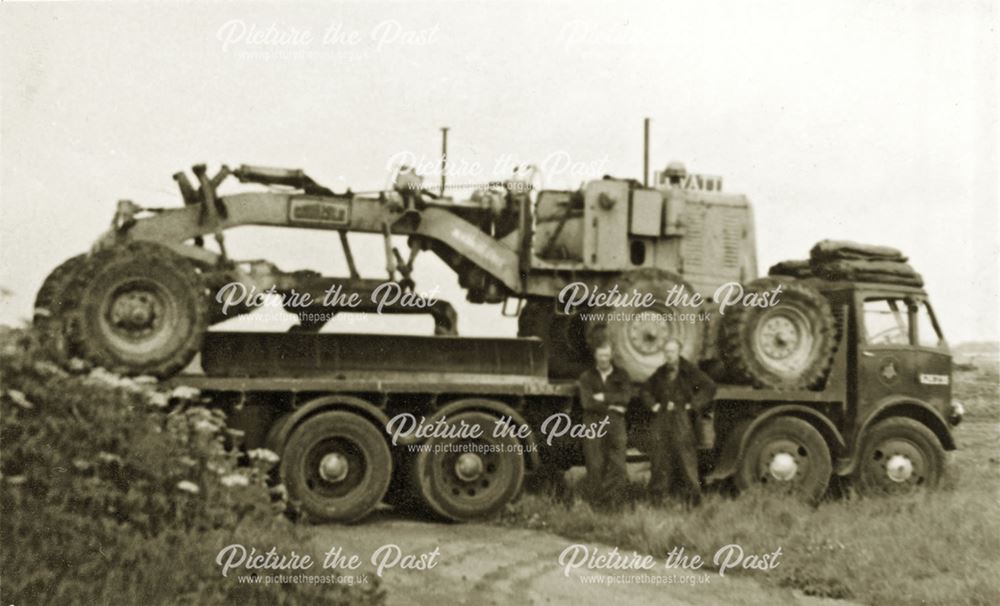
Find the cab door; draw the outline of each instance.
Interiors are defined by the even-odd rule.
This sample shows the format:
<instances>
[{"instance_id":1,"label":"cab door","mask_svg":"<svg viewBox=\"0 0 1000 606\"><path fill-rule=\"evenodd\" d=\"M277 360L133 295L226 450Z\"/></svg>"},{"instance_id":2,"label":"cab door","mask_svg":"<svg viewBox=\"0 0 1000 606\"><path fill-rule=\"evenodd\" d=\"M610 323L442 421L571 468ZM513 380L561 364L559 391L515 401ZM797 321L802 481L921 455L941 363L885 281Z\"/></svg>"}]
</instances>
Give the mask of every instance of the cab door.
<instances>
[{"instance_id":1,"label":"cab door","mask_svg":"<svg viewBox=\"0 0 1000 606\"><path fill-rule=\"evenodd\" d=\"M858 411L860 419L864 419L876 404L888 398L901 396L926 403L946 417L951 395L951 358L931 308L924 297L893 295L864 296L859 305L861 320L859 343Z\"/></svg>"}]
</instances>

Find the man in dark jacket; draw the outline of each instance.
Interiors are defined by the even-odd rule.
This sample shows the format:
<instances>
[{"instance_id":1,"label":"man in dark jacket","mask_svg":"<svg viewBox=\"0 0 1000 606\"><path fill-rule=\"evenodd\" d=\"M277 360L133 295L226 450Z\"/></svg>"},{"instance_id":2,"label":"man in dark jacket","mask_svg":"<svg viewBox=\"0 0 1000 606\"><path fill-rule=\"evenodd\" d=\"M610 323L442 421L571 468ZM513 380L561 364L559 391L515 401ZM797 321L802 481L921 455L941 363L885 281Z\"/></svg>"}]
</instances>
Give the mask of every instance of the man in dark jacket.
<instances>
[{"instance_id":1,"label":"man in dark jacket","mask_svg":"<svg viewBox=\"0 0 1000 606\"><path fill-rule=\"evenodd\" d=\"M650 430L650 468L651 474L648 490L651 497L656 500L662 499L671 489L678 472L687 490L689 502L693 504L699 503L701 490L698 470L696 441L693 423L712 402L716 387L714 382L694 365L680 356L681 344L677 339L670 339L664 347L665 363L653 373L644 384L641 391L642 402L653 415Z\"/></svg>"},{"instance_id":2,"label":"man in dark jacket","mask_svg":"<svg viewBox=\"0 0 1000 606\"><path fill-rule=\"evenodd\" d=\"M613 353L609 343L601 343L594 350L595 366L583 372L579 379L580 397L583 409L583 424L599 423L608 418L605 436L584 440L583 446L586 468L586 479L589 496L594 503L616 505L627 482L626 458L627 440L625 416L627 406L632 396L631 379L625 371L614 366L611 361Z\"/></svg>"}]
</instances>

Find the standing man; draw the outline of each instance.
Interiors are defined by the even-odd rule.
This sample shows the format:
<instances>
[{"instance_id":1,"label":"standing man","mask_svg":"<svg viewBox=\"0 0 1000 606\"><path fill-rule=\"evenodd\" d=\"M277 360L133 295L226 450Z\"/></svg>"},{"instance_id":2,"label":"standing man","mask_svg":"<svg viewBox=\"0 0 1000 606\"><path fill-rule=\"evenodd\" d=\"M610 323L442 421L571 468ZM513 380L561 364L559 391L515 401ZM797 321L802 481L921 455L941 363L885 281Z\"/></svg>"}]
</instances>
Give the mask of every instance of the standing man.
<instances>
[{"instance_id":1,"label":"standing man","mask_svg":"<svg viewBox=\"0 0 1000 606\"><path fill-rule=\"evenodd\" d=\"M714 382L694 365L680 356L681 342L672 337L664 346L665 363L654 372L642 387L641 400L653 415L650 431L650 454L651 474L648 491L655 500L661 499L670 491L678 473L686 486L688 502L697 505L700 501L701 489L698 471L696 440L692 422L712 403L716 387Z\"/></svg>"},{"instance_id":2,"label":"standing man","mask_svg":"<svg viewBox=\"0 0 1000 606\"><path fill-rule=\"evenodd\" d=\"M583 372L579 379L580 396L583 410L583 424L599 423L607 417L608 421L605 436L585 440L583 446L586 468L586 479L588 496L593 503L616 505L627 482L626 458L627 438L625 417L627 405L632 395L631 379L625 371L612 365L613 352L610 343L602 342L594 350L595 366Z\"/></svg>"}]
</instances>

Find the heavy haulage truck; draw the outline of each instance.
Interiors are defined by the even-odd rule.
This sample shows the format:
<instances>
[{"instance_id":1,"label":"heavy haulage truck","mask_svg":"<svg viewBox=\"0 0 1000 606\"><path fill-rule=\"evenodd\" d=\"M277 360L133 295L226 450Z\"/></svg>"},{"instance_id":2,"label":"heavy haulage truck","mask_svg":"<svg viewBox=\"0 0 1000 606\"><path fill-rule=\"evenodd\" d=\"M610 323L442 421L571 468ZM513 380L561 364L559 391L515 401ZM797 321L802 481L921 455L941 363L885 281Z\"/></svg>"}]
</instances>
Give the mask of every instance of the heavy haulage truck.
<instances>
[{"instance_id":1,"label":"heavy haulage truck","mask_svg":"<svg viewBox=\"0 0 1000 606\"><path fill-rule=\"evenodd\" d=\"M413 170L399 169L393 189L367 194L331 191L301 171L247 166L209 176L204 165L195 166L196 188L183 172L175 175L184 205L173 208L147 208L120 200L110 228L87 253L70 259L50 274L36 297L35 323L57 361L79 358L126 375L152 375L173 384L191 385L227 411L232 425L244 431L244 448L268 447L281 455L280 475L292 498L313 520L349 522L362 518L381 502L422 508L449 520L473 520L493 515L519 494L526 479L581 463L580 440L568 434L551 440L540 429L554 415L581 416L574 379L591 361L590 344L605 339L614 345L616 363L640 383L662 362L662 346L672 336L683 342L683 353L721 381L712 411L698 422L706 481L745 489L756 485L817 499L840 477L864 493L904 492L938 484L962 409L951 398L951 358L920 279L896 250L845 243L820 242L808 261L782 263L758 278L751 203L743 196L723 192L718 178L692 174L672 163L648 186L633 180L604 177L573 191L537 190L530 168L503 182L485 184L464 201L429 192ZM518 314L518 338L471 338L457 336L455 310L444 301L415 308L434 317L434 336L319 333L332 309L288 305L301 321L287 333L209 331L209 327L252 309L252 305L225 305L216 292L230 284L292 296L310 292L317 303L332 289L361 294L361 312L384 281L359 276L348 235L359 232L384 236L388 280L419 302L411 272L418 251L432 251L455 271L470 303L503 303L503 313ZM227 256L225 232L247 224L336 232L351 275L331 278L312 271L285 272L264 260L242 261ZM653 294L654 306L564 307L558 297L563 288L578 281L595 290ZM482 429L482 436L401 437L394 446L385 425L400 415ZM722 313L712 297L727 283L748 294L780 291L772 306L732 305ZM629 408L631 444L642 450L647 421L638 405ZM218 187L230 174L254 189L220 197ZM700 295L704 301L698 309L667 304L671 294ZM529 433L492 435L497 421L531 427ZM414 313L415 306L387 305L381 312ZM393 236L407 236L408 256L393 246ZM672 320L695 312L700 321Z\"/></svg>"}]
</instances>

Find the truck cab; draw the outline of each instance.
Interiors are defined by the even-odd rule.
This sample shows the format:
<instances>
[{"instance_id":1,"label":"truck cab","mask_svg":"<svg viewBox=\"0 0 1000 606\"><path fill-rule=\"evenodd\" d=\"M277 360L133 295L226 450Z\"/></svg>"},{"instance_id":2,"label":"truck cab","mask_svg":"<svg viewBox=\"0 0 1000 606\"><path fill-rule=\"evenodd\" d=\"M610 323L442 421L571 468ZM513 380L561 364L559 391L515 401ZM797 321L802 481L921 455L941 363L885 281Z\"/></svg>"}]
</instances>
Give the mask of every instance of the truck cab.
<instances>
[{"instance_id":1,"label":"truck cab","mask_svg":"<svg viewBox=\"0 0 1000 606\"><path fill-rule=\"evenodd\" d=\"M808 280L827 297L834 312L838 343L832 366L823 384L815 390L785 391L755 389L748 386L722 385L717 394L714 427L717 438L710 446L708 481L732 478L741 490L758 483L808 493L817 498L825 493L830 477L844 477L861 493L897 493L936 485L944 473L945 451L956 449L952 430L961 420L964 410L960 403L951 399L951 355L927 295L923 288L884 283Z\"/></svg>"},{"instance_id":2,"label":"truck cab","mask_svg":"<svg viewBox=\"0 0 1000 606\"><path fill-rule=\"evenodd\" d=\"M922 289L910 286L860 283L851 285L842 291L850 300L851 320L849 325L854 334L848 343L855 348L847 384L849 400L854 409L851 437L856 448L844 468L866 484L875 483L874 488L893 490L910 481L934 483L943 471L939 449L955 449L951 427L961 421L962 405L952 400L952 360L948 346L927 295Z\"/></svg>"},{"instance_id":3,"label":"truck cab","mask_svg":"<svg viewBox=\"0 0 1000 606\"><path fill-rule=\"evenodd\" d=\"M854 378L849 376L848 387L858 412L859 421L876 417L898 405L917 406L923 413L915 413L929 424L933 424L928 414L943 422L954 415L951 396L951 354L926 294L922 289L905 286L856 284L840 292L851 298L850 307L853 316L850 326L855 333L849 343L857 349L853 361Z\"/></svg>"}]
</instances>

